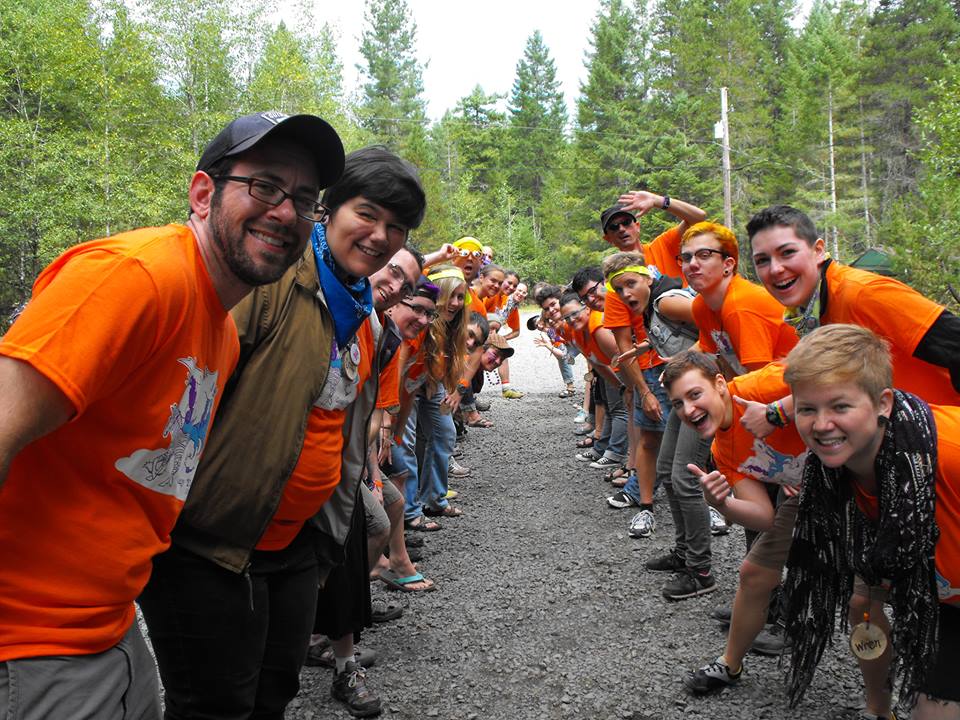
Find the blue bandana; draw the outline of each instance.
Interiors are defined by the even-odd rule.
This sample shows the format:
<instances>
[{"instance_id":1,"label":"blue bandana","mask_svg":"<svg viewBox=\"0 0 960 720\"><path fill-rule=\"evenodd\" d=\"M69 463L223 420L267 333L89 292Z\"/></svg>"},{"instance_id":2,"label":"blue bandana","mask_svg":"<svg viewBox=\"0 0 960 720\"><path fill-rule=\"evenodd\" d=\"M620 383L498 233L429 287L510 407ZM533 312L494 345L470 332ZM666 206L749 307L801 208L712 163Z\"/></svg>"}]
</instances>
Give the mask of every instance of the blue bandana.
<instances>
[{"instance_id":1,"label":"blue bandana","mask_svg":"<svg viewBox=\"0 0 960 720\"><path fill-rule=\"evenodd\" d=\"M345 285L334 273L335 261L326 241L325 226L316 222L311 236L311 240L315 256L320 285L333 319L337 344L341 349L345 347L365 320L373 312L372 289L369 281L365 276L352 285Z\"/></svg>"}]
</instances>

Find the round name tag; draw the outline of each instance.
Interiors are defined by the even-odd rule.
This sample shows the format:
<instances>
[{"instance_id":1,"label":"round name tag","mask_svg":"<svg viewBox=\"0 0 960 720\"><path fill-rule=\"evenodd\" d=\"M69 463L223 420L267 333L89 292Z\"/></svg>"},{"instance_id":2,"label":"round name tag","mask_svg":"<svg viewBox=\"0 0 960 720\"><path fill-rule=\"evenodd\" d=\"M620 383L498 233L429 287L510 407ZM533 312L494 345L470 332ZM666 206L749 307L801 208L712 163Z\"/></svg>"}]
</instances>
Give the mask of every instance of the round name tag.
<instances>
[{"instance_id":1,"label":"round name tag","mask_svg":"<svg viewBox=\"0 0 960 720\"><path fill-rule=\"evenodd\" d=\"M350 358L354 366L358 366L360 362L361 356L361 352L358 343L352 343L349 347Z\"/></svg>"},{"instance_id":2,"label":"round name tag","mask_svg":"<svg viewBox=\"0 0 960 720\"><path fill-rule=\"evenodd\" d=\"M850 637L850 647L853 654L858 658L864 660L875 660L883 654L887 646L887 638L883 630L875 624L867 622L861 622L853 628Z\"/></svg>"}]
</instances>

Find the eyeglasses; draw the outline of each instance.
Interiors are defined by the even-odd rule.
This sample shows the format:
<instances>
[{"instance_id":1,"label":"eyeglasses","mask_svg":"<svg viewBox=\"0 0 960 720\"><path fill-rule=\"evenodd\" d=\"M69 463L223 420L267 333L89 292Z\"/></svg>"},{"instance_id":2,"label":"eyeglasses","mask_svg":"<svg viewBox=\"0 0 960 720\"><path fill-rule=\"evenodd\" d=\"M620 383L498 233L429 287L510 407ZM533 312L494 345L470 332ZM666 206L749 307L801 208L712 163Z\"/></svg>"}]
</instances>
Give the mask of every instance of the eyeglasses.
<instances>
[{"instance_id":1,"label":"eyeglasses","mask_svg":"<svg viewBox=\"0 0 960 720\"><path fill-rule=\"evenodd\" d=\"M708 248L701 248L693 253L687 252L683 252L675 257L676 261L681 265L690 263L694 257L701 262L705 262L710 258L713 253L725 258L729 256L725 251Z\"/></svg>"},{"instance_id":2,"label":"eyeglasses","mask_svg":"<svg viewBox=\"0 0 960 720\"><path fill-rule=\"evenodd\" d=\"M597 281L594 285L589 288L586 292L582 294L578 294L580 300L584 302L593 297L598 293L599 288L602 284L603 281Z\"/></svg>"},{"instance_id":3,"label":"eyeglasses","mask_svg":"<svg viewBox=\"0 0 960 720\"><path fill-rule=\"evenodd\" d=\"M626 228L630 227L635 221L632 217L627 217L622 220L618 222L612 222L607 224L606 228L606 232L617 232L621 227Z\"/></svg>"},{"instance_id":4,"label":"eyeglasses","mask_svg":"<svg viewBox=\"0 0 960 720\"><path fill-rule=\"evenodd\" d=\"M463 249L459 249L458 252L459 256L464 258L469 257L476 259L480 259L484 254L480 251L471 251Z\"/></svg>"},{"instance_id":5,"label":"eyeglasses","mask_svg":"<svg viewBox=\"0 0 960 720\"><path fill-rule=\"evenodd\" d=\"M260 201L272 206L280 206L287 198L291 199L297 215L302 218L314 222L323 222L329 217L329 209L315 199L291 194L274 184L257 178L238 176L215 176L215 179L237 182L247 184L249 195Z\"/></svg>"},{"instance_id":6,"label":"eyeglasses","mask_svg":"<svg viewBox=\"0 0 960 720\"><path fill-rule=\"evenodd\" d=\"M403 296L410 295L413 291L413 284L406 276L402 269L396 263L388 262L386 266L392 277L401 283L401 295Z\"/></svg>"},{"instance_id":7,"label":"eyeglasses","mask_svg":"<svg viewBox=\"0 0 960 720\"><path fill-rule=\"evenodd\" d=\"M412 303L408 301L403 300L399 303L409 308L410 308L417 317L422 319L426 319L431 323L437 319L439 315L438 311L426 307L422 305Z\"/></svg>"},{"instance_id":8,"label":"eyeglasses","mask_svg":"<svg viewBox=\"0 0 960 720\"><path fill-rule=\"evenodd\" d=\"M588 309L586 306L583 306L578 309L566 315L563 315L562 318L564 321L569 322L574 318L581 314L584 311Z\"/></svg>"}]
</instances>

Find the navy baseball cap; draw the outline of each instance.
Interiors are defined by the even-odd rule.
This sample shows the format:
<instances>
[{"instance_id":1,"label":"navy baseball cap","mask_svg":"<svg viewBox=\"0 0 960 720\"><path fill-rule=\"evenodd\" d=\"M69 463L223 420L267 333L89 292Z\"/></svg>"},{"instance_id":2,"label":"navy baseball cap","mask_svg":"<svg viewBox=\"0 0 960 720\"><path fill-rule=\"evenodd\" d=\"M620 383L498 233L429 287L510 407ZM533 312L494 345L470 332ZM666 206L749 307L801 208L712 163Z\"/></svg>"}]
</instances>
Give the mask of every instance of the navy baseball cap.
<instances>
[{"instance_id":1,"label":"navy baseball cap","mask_svg":"<svg viewBox=\"0 0 960 720\"><path fill-rule=\"evenodd\" d=\"M625 210L623 205L618 203L606 209L601 215L601 224L602 232L606 233L607 226L614 216L621 214L629 215L636 222L636 216L631 210Z\"/></svg>"},{"instance_id":2,"label":"navy baseball cap","mask_svg":"<svg viewBox=\"0 0 960 720\"><path fill-rule=\"evenodd\" d=\"M242 116L229 123L206 147L197 165L197 171L206 171L221 159L242 153L254 147L268 137L287 137L302 146L313 155L320 187L325 188L335 183L342 174L345 160L343 144L338 134L327 122L316 116L304 114L290 116L280 112L270 111Z\"/></svg>"}]
</instances>

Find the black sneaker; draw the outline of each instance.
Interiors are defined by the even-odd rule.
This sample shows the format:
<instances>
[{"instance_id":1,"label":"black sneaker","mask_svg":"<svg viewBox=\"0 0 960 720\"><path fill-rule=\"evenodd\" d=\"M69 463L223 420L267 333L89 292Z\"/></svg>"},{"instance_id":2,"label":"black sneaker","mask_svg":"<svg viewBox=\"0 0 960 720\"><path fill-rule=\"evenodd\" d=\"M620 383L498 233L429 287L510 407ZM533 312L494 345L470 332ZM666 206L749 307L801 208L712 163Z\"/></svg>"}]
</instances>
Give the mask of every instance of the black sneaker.
<instances>
[{"instance_id":1,"label":"black sneaker","mask_svg":"<svg viewBox=\"0 0 960 720\"><path fill-rule=\"evenodd\" d=\"M742 675L742 668L735 674L731 673L729 667L722 662L722 658L718 658L714 661L689 674L683 682L687 690L696 695L701 695L730 686L737 684L740 680Z\"/></svg>"},{"instance_id":2,"label":"black sneaker","mask_svg":"<svg viewBox=\"0 0 960 720\"><path fill-rule=\"evenodd\" d=\"M729 627L731 623L732 613L732 605L722 605L714 608L709 615L710 619L715 621L725 627Z\"/></svg>"},{"instance_id":3,"label":"black sneaker","mask_svg":"<svg viewBox=\"0 0 960 720\"><path fill-rule=\"evenodd\" d=\"M791 644L786 636L784 626L779 623L766 624L764 628L757 636L751 647L752 651L762 655L775 656L779 656L785 650L790 650Z\"/></svg>"},{"instance_id":4,"label":"black sneaker","mask_svg":"<svg viewBox=\"0 0 960 720\"><path fill-rule=\"evenodd\" d=\"M676 548L673 548L664 555L651 559L645 563L646 570L659 571L675 572L685 568L685 558L681 556Z\"/></svg>"},{"instance_id":5,"label":"black sneaker","mask_svg":"<svg viewBox=\"0 0 960 720\"><path fill-rule=\"evenodd\" d=\"M670 600L681 600L713 592L717 588L716 581L710 572L703 576L699 571L688 568L683 568L671 580L666 583L663 589L663 596Z\"/></svg>"},{"instance_id":6,"label":"black sneaker","mask_svg":"<svg viewBox=\"0 0 960 720\"><path fill-rule=\"evenodd\" d=\"M334 673L334 678L331 688L331 696L335 699L344 703L349 713L355 717L370 717L381 714L381 699L365 684L365 669L360 665L354 662L347 662L345 670L341 673Z\"/></svg>"}]
</instances>

